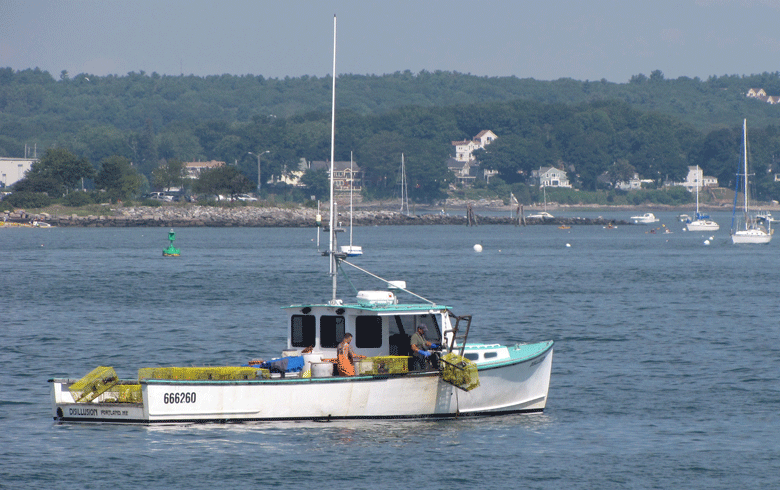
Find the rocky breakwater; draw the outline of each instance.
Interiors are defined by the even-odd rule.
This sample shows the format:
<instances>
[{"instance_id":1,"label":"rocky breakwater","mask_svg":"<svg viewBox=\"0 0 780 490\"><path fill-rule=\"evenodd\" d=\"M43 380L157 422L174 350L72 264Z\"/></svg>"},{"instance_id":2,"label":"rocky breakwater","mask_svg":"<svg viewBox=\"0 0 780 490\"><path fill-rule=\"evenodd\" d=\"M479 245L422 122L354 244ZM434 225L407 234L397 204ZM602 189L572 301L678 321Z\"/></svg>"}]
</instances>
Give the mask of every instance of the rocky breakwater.
<instances>
[{"instance_id":1,"label":"rocky breakwater","mask_svg":"<svg viewBox=\"0 0 780 490\"><path fill-rule=\"evenodd\" d=\"M242 207L220 207L187 205L185 206L133 207L107 208L104 215L80 216L76 214L64 215L34 214L18 211L5 215L12 221L42 221L55 226L98 227L295 227L316 227L316 210L305 208L287 208L248 206ZM359 210L354 212L353 221L354 226L410 225L486 225L490 224L521 225L516 218L474 215L470 222L465 215L432 214L416 215L405 215L398 212L382 210ZM607 225L609 220L572 217L574 218L526 219L525 225ZM346 228L350 222L349 212L338 214L337 223L339 227ZM322 225L327 226L330 217L325 211L322 215ZM621 221L613 224L630 224Z\"/></svg>"},{"instance_id":2,"label":"rocky breakwater","mask_svg":"<svg viewBox=\"0 0 780 490\"><path fill-rule=\"evenodd\" d=\"M137 207L119 207L110 209L111 214L96 216L80 216L76 215L52 217L49 222L56 226L105 227L134 227L138 226L151 227L304 227L315 226L316 211L308 209L296 209L253 207L219 207L189 205L185 206Z\"/></svg>"}]
</instances>

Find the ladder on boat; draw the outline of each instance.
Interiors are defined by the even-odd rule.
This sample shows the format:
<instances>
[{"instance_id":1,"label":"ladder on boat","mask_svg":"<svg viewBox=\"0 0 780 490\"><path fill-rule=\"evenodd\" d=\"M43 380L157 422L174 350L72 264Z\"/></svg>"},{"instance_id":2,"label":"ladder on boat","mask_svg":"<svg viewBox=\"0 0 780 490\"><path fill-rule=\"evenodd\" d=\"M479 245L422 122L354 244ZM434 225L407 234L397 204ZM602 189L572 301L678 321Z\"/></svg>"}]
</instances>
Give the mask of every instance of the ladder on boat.
<instances>
[{"instance_id":1,"label":"ladder on boat","mask_svg":"<svg viewBox=\"0 0 780 490\"><path fill-rule=\"evenodd\" d=\"M450 339L449 345L446 346L448 354L454 351L460 356L462 356L465 349L465 345L468 337L471 324L472 316L468 315L456 316L450 313L450 318L454 319L455 323L452 329L445 331L445 335L451 333L452 335ZM465 327L460 326L462 321L465 325Z\"/></svg>"},{"instance_id":2,"label":"ladder on boat","mask_svg":"<svg viewBox=\"0 0 780 490\"><path fill-rule=\"evenodd\" d=\"M472 319L471 315L457 316L450 313L450 318L455 320L454 326L444 334L451 334L449 345L445 346L448 352L439 358L442 380L464 391L469 391L479 386L479 377L477 368L475 364L469 360L463 357Z\"/></svg>"}]
</instances>

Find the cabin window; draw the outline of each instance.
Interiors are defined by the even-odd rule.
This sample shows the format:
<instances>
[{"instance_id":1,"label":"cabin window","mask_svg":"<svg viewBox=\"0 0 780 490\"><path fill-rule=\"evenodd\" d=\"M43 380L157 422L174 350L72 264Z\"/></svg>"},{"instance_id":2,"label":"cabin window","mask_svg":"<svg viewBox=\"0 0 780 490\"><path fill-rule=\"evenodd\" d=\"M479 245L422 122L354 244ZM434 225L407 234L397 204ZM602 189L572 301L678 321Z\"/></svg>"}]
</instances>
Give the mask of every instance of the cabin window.
<instances>
[{"instance_id":1,"label":"cabin window","mask_svg":"<svg viewBox=\"0 0 780 490\"><path fill-rule=\"evenodd\" d=\"M338 316L324 315L320 317L320 347L325 348L336 348L344 337L345 333L345 320L343 316Z\"/></svg>"},{"instance_id":2,"label":"cabin window","mask_svg":"<svg viewBox=\"0 0 780 490\"><path fill-rule=\"evenodd\" d=\"M467 353L463 356L467 359L473 361L477 361L479 357L479 354L477 353Z\"/></svg>"},{"instance_id":3,"label":"cabin window","mask_svg":"<svg viewBox=\"0 0 780 490\"><path fill-rule=\"evenodd\" d=\"M486 359L495 358L498 356L498 353L494 351L492 352L487 352L484 354L484 358Z\"/></svg>"},{"instance_id":4,"label":"cabin window","mask_svg":"<svg viewBox=\"0 0 780 490\"><path fill-rule=\"evenodd\" d=\"M357 316L355 326L355 347L360 348L378 348L382 346L382 318L375 316Z\"/></svg>"},{"instance_id":5,"label":"cabin window","mask_svg":"<svg viewBox=\"0 0 780 490\"><path fill-rule=\"evenodd\" d=\"M316 318L312 315L293 315L291 318L291 345L294 347L305 347L314 346L316 341Z\"/></svg>"}]
</instances>

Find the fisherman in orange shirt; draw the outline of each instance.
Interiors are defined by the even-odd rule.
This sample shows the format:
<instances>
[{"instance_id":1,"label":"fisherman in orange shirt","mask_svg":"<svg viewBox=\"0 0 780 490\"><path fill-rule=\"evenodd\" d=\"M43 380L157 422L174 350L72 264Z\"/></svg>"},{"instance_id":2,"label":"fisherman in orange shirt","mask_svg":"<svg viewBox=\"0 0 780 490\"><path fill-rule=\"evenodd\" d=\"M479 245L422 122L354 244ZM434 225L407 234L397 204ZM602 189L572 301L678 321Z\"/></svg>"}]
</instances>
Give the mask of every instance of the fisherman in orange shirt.
<instances>
[{"instance_id":1,"label":"fisherman in orange shirt","mask_svg":"<svg viewBox=\"0 0 780 490\"><path fill-rule=\"evenodd\" d=\"M355 376L354 361L355 358L364 359L366 356L356 354L353 350L350 345L353 337L351 333L346 333L342 341L338 346L337 351L337 369L340 376Z\"/></svg>"}]
</instances>

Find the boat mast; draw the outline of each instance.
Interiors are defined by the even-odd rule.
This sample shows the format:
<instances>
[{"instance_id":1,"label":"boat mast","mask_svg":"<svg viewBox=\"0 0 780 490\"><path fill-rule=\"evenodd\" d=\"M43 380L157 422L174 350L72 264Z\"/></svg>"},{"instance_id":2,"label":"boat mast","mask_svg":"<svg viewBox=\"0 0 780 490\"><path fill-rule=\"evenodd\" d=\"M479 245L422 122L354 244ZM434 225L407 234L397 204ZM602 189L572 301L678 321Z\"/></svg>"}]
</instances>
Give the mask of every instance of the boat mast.
<instances>
[{"instance_id":1,"label":"boat mast","mask_svg":"<svg viewBox=\"0 0 780 490\"><path fill-rule=\"evenodd\" d=\"M699 196L700 174L700 170L698 164L697 166L697 170L696 177L697 181L696 192L696 213L695 220L699 220Z\"/></svg>"},{"instance_id":2,"label":"boat mast","mask_svg":"<svg viewBox=\"0 0 780 490\"><path fill-rule=\"evenodd\" d=\"M401 165L401 211L400 209L401 214L407 215L409 214L408 199L408 189L406 179L404 158L404 154L402 152Z\"/></svg>"},{"instance_id":3,"label":"boat mast","mask_svg":"<svg viewBox=\"0 0 780 490\"><path fill-rule=\"evenodd\" d=\"M337 21L335 13L334 15L333 42L333 59L332 82L332 116L331 121L330 184L330 200L329 233L329 259L330 265L329 270L332 280L332 298L331 302L335 304L337 291L337 269L335 245L336 247L334 196L334 165L335 151L334 147L335 143L335 99L336 77L336 33Z\"/></svg>"},{"instance_id":4,"label":"boat mast","mask_svg":"<svg viewBox=\"0 0 780 490\"><path fill-rule=\"evenodd\" d=\"M743 121L743 135L744 169L744 206L745 222L746 230L748 227L748 176L747 143L746 122L746 118Z\"/></svg>"}]
</instances>

